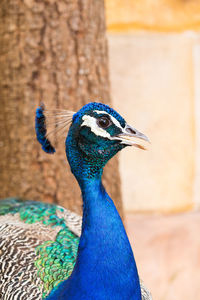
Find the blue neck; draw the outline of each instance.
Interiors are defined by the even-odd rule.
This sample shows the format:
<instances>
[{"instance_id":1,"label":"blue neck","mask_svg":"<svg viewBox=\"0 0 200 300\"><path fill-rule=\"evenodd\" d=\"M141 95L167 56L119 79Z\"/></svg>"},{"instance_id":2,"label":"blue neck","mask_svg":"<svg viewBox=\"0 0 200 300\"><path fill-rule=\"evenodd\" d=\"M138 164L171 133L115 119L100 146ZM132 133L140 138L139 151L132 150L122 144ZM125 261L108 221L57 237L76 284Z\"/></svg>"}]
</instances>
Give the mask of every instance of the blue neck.
<instances>
[{"instance_id":1,"label":"blue neck","mask_svg":"<svg viewBox=\"0 0 200 300\"><path fill-rule=\"evenodd\" d=\"M77 261L71 277L60 285L56 291L52 292L48 299L77 300L109 300L113 299L118 300L141 300L140 284L134 257L122 222L113 202L106 192L101 182L101 178L88 180L79 180L79 184L81 188L83 200L83 221L82 232L79 245Z\"/></svg>"}]
</instances>

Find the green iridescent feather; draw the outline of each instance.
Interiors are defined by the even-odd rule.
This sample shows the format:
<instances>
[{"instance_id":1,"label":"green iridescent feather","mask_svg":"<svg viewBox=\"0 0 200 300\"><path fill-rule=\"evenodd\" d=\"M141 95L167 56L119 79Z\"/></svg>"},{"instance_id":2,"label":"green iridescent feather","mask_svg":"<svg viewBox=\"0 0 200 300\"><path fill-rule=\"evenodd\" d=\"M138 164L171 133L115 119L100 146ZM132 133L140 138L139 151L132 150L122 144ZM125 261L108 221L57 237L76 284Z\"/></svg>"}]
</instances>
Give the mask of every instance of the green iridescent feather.
<instances>
[{"instance_id":1,"label":"green iridescent feather","mask_svg":"<svg viewBox=\"0 0 200 300\"><path fill-rule=\"evenodd\" d=\"M38 274L44 283L43 291L44 289L43 298L50 292L52 288L56 287L59 283L70 276L72 272L76 260L77 252L78 248L79 238L74 235L68 228L63 228L65 229L60 230L56 237L56 242L49 241L45 242L41 245L37 247L36 251L37 251L38 258L35 263L38 270Z\"/></svg>"},{"instance_id":2,"label":"green iridescent feather","mask_svg":"<svg viewBox=\"0 0 200 300\"><path fill-rule=\"evenodd\" d=\"M61 226L62 228L56 236L55 241L46 241L37 247L36 250L37 258L35 262L35 265L38 271L38 275L41 279L43 283L43 298L47 296L51 290L55 287L62 281L68 278L71 274L75 264L78 249L79 239L66 225L64 218L59 217L56 213L56 211L63 211L63 209L54 205L45 203L30 201L25 201L18 199L11 198L0 201L0 215L13 214L19 213L20 219L26 223L31 224L38 222L54 227L57 226Z\"/></svg>"},{"instance_id":3,"label":"green iridescent feather","mask_svg":"<svg viewBox=\"0 0 200 300\"><path fill-rule=\"evenodd\" d=\"M20 219L24 221L25 223L32 224L37 222L41 222L46 225L57 226L65 226L65 221L63 218L59 218L56 213L57 210L63 211L63 209L52 204L38 202L34 201L29 201L31 200L24 201L20 199L12 198L8 198L10 199L1 200L0 203L0 215L5 215L9 213L12 214L19 213L20 217Z\"/></svg>"}]
</instances>

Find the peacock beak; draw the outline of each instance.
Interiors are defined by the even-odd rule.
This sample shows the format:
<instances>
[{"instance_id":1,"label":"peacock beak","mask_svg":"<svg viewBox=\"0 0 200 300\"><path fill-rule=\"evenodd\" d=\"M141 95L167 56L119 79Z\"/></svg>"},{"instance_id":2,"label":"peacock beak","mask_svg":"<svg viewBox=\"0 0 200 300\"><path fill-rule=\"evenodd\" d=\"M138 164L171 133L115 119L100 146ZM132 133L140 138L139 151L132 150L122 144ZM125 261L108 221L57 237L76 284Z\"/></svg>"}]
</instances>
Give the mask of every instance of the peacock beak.
<instances>
[{"instance_id":1,"label":"peacock beak","mask_svg":"<svg viewBox=\"0 0 200 300\"><path fill-rule=\"evenodd\" d=\"M121 143L127 145L134 146L141 149L146 150L146 148L142 145L138 143L139 142L134 140L136 139L140 139L150 143L150 141L147 136L140 132L136 129L132 127L127 124L126 125L123 129L122 133L121 133L117 135L119 141L120 139L121 141Z\"/></svg>"}]
</instances>

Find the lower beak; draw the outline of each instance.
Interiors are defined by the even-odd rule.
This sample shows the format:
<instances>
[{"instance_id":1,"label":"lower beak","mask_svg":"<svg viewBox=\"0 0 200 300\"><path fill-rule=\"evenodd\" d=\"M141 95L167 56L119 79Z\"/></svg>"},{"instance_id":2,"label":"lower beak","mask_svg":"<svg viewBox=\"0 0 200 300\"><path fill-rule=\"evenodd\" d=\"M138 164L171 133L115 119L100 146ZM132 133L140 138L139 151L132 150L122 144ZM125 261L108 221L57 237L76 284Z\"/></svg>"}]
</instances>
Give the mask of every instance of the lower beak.
<instances>
[{"instance_id":1,"label":"lower beak","mask_svg":"<svg viewBox=\"0 0 200 300\"><path fill-rule=\"evenodd\" d=\"M123 144L136 147L141 149L146 150L145 146L144 146L137 141L137 139L140 139L150 143L150 141L147 136L140 132L136 129L131 127L132 126L126 125L124 129L123 128L123 132L117 135L117 139L120 140L121 140L121 144Z\"/></svg>"}]
</instances>

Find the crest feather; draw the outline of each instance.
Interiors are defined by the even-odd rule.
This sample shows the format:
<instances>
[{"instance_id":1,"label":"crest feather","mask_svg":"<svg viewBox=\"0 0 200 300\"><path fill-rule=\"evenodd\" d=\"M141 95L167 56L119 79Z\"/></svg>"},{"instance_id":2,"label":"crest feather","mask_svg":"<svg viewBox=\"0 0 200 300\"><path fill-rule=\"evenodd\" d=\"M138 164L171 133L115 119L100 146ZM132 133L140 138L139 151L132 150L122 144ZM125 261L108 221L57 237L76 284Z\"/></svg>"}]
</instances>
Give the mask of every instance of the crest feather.
<instances>
[{"instance_id":1,"label":"crest feather","mask_svg":"<svg viewBox=\"0 0 200 300\"><path fill-rule=\"evenodd\" d=\"M55 149L50 141L51 137L55 138L54 139L63 134L65 134L65 138L69 127L72 122L73 115L76 113L72 111L56 109L52 110L46 110L44 104L41 104L36 110L35 124L35 128L37 139L41 145L43 150L47 153L52 154L55 152Z\"/></svg>"}]
</instances>

